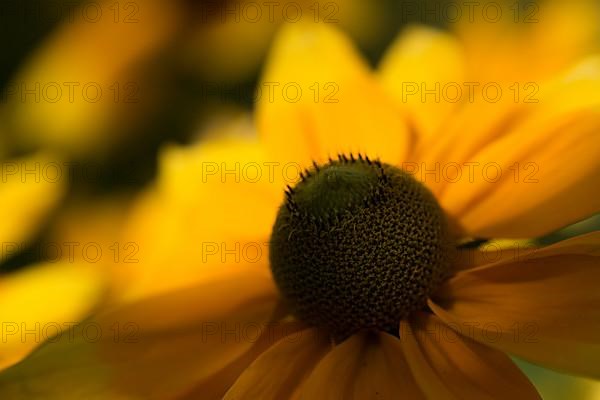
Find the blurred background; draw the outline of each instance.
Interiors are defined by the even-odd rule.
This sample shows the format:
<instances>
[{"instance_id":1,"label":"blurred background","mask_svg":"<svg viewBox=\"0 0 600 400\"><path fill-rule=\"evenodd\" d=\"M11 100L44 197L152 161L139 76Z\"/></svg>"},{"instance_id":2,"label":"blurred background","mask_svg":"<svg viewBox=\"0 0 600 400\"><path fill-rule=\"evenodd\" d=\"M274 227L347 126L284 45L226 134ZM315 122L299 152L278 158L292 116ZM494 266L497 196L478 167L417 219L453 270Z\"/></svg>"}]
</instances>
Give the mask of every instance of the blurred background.
<instances>
[{"instance_id":1,"label":"blurred background","mask_svg":"<svg viewBox=\"0 0 600 400\"><path fill-rule=\"evenodd\" d=\"M316 2L312 0L280 1L267 5L259 1L128 0L87 1L3 0L0 4L0 60L0 154L2 177L0 184L0 240L3 244L0 259L0 281L37 265L64 258L64 246L54 244L72 240L109 243L118 234L137 195L156 178L160 150L171 144L189 145L202 139L203 133L224 120L234 120L254 109L254 93L270 43L281 25L302 20L335 24L350 35L366 59L374 66L405 26L421 23L461 33L455 1L343 0ZM536 34L578 37L582 47L572 49L574 56L598 47L600 43L598 10L587 2L573 2L569 15L563 15L549 2L515 1L504 3L522 23L523 35L538 29L537 19L541 14L554 21ZM600 385L588 380L566 376L520 362L546 399L600 399ZM546 244L600 227L600 218L595 217L538 241ZM19 177L23 169L32 176L25 185ZM481 57L494 57L488 47Z\"/></svg>"}]
</instances>

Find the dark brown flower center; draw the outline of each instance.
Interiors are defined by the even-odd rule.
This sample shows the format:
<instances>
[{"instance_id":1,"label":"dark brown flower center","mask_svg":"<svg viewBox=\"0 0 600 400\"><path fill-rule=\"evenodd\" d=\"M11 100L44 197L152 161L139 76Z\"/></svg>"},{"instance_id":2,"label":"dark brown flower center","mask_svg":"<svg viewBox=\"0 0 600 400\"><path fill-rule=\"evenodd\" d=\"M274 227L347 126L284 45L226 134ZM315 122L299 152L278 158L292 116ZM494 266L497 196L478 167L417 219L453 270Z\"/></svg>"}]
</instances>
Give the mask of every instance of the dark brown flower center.
<instances>
[{"instance_id":1,"label":"dark brown flower center","mask_svg":"<svg viewBox=\"0 0 600 400\"><path fill-rule=\"evenodd\" d=\"M395 167L360 156L340 156L338 160L307 170L294 188L289 188L273 228L270 246L270 263L275 280L281 292L299 318L310 324L325 328L340 340L362 329L377 329L397 334L400 320L412 312L425 306L427 298L449 273L449 242L444 214L432 194L410 175Z\"/></svg>"}]
</instances>

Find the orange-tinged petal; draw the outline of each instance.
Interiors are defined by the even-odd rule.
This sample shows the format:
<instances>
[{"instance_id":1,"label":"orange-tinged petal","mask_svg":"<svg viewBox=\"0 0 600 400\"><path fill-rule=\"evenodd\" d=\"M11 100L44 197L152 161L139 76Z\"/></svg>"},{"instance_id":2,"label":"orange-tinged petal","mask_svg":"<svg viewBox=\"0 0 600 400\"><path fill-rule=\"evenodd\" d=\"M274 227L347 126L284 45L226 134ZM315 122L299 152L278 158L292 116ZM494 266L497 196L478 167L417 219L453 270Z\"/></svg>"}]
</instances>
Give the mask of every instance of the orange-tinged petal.
<instances>
[{"instance_id":1,"label":"orange-tinged petal","mask_svg":"<svg viewBox=\"0 0 600 400\"><path fill-rule=\"evenodd\" d=\"M99 270L79 263L62 263L31 266L27 269L7 276L0 276L0 323L2 327L2 339L0 343L0 371L20 361L40 345L67 330L84 318L99 304L103 296L106 282Z\"/></svg>"},{"instance_id":2,"label":"orange-tinged petal","mask_svg":"<svg viewBox=\"0 0 600 400\"><path fill-rule=\"evenodd\" d=\"M82 323L71 335L63 335L58 342L44 346L25 361L7 370L0 377L0 396L4 398L28 398L33 392L44 398L144 398L157 399L170 398L191 388L199 382L226 367L253 347L273 320L277 299L271 280L246 268L237 271L223 270L205 279L202 284L186 289L145 299L136 303L116 307ZM73 382L77 383L72 391L64 389L73 387Z\"/></svg>"},{"instance_id":3,"label":"orange-tinged petal","mask_svg":"<svg viewBox=\"0 0 600 400\"><path fill-rule=\"evenodd\" d=\"M414 377L422 389L430 399L540 399L535 389L515 364L505 354L476 342L455 332L435 316L419 313L412 318L410 322L402 321L400 329L400 343Z\"/></svg>"},{"instance_id":4,"label":"orange-tinged petal","mask_svg":"<svg viewBox=\"0 0 600 400\"><path fill-rule=\"evenodd\" d=\"M600 276L600 232L595 232L561 242L546 248L527 252L515 259L504 260L459 273L444 284L430 302L430 307L442 320L457 329L468 332L468 336L487 345L492 346L548 367L598 378L600 374L600 297L597 286Z\"/></svg>"},{"instance_id":5,"label":"orange-tinged petal","mask_svg":"<svg viewBox=\"0 0 600 400\"><path fill-rule=\"evenodd\" d=\"M314 329L302 331L295 335L291 335L282 339L254 361L235 383L223 399L230 400L248 398L273 399L286 399L291 398L298 388L310 374L314 367L331 348L331 343L327 334Z\"/></svg>"},{"instance_id":6,"label":"orange-tinged petal","mask_svg":"<svg viewBox=\"0 0 600 400\"><path fill-rule=\"evenodd\" d=\"M7 161L3 161L1 166L2 174L0 181L0 213L2 221L0 225L0 243L2 243L2 250L0 254L0 262L19 249L40 230L42 224L62 198L66 189L63 173L63 165L54 155L41 153L27 158Z\"/></svg>"},{"instance_id":7,"label":"orange-tinged petal","mask_svg":"<svg viewBox=\"0 0 600 400\"><path fill-rule=\"evenodd\" d=\"M348 38L327 24L298 24L289 25L283 28L276 39L259 88L262 92L257 108L257 123L260 136L274 156L289 162L296 162L305 167L310 165L311 159L322 163L330 156L335 157L338 153L359 152L367 153L372 158L381 157L384 161L395 164L403 161L409 149L409 139L405 123L395 104L378 85L377 81Z\"/></svg>"},{"instance_id":8,"label":"orange-tinged petal","mask_svg":"<svg viewBox=\"0 0 600 400\"><path fill-rule=\"evenodd\" d=\"M290 316L270 324L269 328L263 331L261 335L256 342L249 350L226 366L200 382L192 388L187 390L176 398L180 400L191 400L200 398L207 399L222 399L223 397L236 381L253 362L254 360L278 342L284 340L292 341L297 339L300 332L307 329L306 325Z\"/></svg>"},{"instance_id":9,"label":"orange-tinged petal","mask_svg":"<svg viewBox=\"0 0 600 400\"><path fill-rule=\"evenodd\" d=\"M421 142L413 155L411 163L406 164L405 169L412 171L413 176L428 186L438 198L446 186L463 181L474 183L475 177L480 178L482 166L471 158L487 145L503 135L519 122L532 104L515 103L511 96L504 95L496 102L489 101L474 89L472 93L470 88L465 87L465 100L441 128L439 134L422 138ZM476 89L481 90L481 85Z\"/></svg>"},{"instance_id":10,"label":"orange-tinged petal","mask_svg":"<svg viewBox=\"0 0 600 400\"><path fill-rule=\"evenodd\" d=\"M454 94L441 96L442 88L450 89L450 85L462 85L465 79L464 74L464 57L462 48L458 40L451 35L440 30L424 27L412 27L403 32L387 52L379 68L380 79L386 90L395 98L399 105L410 113L412 124L416 129L420 140L434 135L459 105L459 101L454 101ZM435 93L426 94L428 90ZM461 99L457 94L456 98Z\"/></svg>"},{"instance_id":11,"label":"orange-tinged petal","mask_svg":"<svg viewBox=\"0 0 600 400\"><path fill-rule=\"evenodd\" d=\"M411 373L402 354L398 349L397 339L385 333L361 333L355 335L336 347L324 357L314 370L301 391L300 398L305 399L397 399L399 395L412 399L419 399L424 398Z\"/></svg>"},{"instance_id":12,"label":"orange-tinged petal","mask_svg":"<svg viewBox=\"0 0 600 400\"><path fill-rule=\"evenodd\" d=\"M144 298L128 304L115 305L105 313L111 317L116 314L119 319L127 319L134 320L139 324L143 323L145 331L165 329L192 324L200 320L209 321L214 318L227 317L243 310L246 303L253 304L262 304L266 302L269 308L274 308L273 304L279 297L274 283L266 268L262 264L252 265L245 264L237 265L223 265L219 268L204 271L198 279L188 286ZM195 307L192 314L187 307L180 307L185 304L190 307ZM221 299L216 301L210 299Z\"/></svg>"},{"instance_id":13,"label":"orange-tinged petal","mask_svg":"<svg viewBox=\"0 0 600 400\"><path fill-rule=\"evenodd\" d=\"M592 215L600 210L600 147L598 143L597 131L600 125L600 58L591 58L580 64L559 80L541 87L539 103L529 109L527 114L503 134L497 136L467 159L453 160L459 164L474 163L472 173L464 166L462 178L446 184L442 193L438 195L441 205L452 215L458 219L469 234L478 237L534 237L543 235Z\"/></svg>"}]
</instances>

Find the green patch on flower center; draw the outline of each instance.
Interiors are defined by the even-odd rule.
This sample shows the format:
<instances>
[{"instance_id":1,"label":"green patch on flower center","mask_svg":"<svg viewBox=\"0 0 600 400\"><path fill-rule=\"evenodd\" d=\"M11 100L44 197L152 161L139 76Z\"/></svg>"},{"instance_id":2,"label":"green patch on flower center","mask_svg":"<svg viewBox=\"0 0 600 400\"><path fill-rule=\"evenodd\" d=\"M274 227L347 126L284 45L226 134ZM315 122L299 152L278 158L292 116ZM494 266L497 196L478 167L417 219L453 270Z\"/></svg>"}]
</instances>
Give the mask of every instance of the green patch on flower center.
<instances>
[{"instance_id":1,"label":"green patch on flower center","mask_svg":"<svg viewBox=\"0 0 600 400\"><path fill-rule=\"evenodd\" d=\"M316 165L302 174L302 180L293 188L289 188L274 225L270 245L270 261L274 278L280 290L298 317L310 324L328 329L338 340L364 329L377 329L397 334L400 320L410 313L426 306L426 299L447 276L449 268L449 243L444 214L432 194L410 175L393 166L366 158L343 155L323 166Z\"/></svg>"}]
</instances>

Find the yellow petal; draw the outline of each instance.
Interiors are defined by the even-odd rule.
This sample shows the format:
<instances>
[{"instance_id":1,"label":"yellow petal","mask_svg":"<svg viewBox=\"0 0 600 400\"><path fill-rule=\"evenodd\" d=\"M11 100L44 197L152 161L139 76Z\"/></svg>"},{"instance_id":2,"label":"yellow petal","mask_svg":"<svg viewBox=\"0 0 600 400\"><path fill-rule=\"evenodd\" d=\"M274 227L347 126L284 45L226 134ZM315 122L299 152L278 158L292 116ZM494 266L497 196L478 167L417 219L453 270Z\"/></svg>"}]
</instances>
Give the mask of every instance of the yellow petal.
<instances>
[{"instance_id":1,"label":"yellow petal","mask_svg":"<svg viewBox=\"0 0 600 400\"><path fill-rule=\"evenodd\" d=\"M87 398L171 398L190 389L200 382L221 370L250 350L269 329L276 303L272 282L254 271L244 268L236 271L223 270L206 278L202 284L187 289L145 299L137 303L117 307L82 323L72 335L63 335L60 341L46 345L23 362L5 371L0 377L0 397L5 398L25 398L31 393L37 393L44 398L80 399Z\"/></svg>"},{"instance_id":2,"label":"yellow petal","mask_svg":"<svg viewBox=\"0 0 600 400\"><path fill-rule=\"evenodd\" d=\"M409 399L419 399L424 398L413 378L401 352L398 350L397 339L385 333L362 333L353 336L335 348L323 358L314 370L301 391L300 399L397 399L400 392Z\"/></svg>"},{"instance_id":3,"label":"yellow petal","mask_svg":"<svg viewBox=\"0 0 600 400\"><path fill-rule=\"evenodd\" d=\"M189 219L184 223L191 224L196 223L201 226L205 236L213 235L217 237L229 235L238 236L242 233L252 237L263 237L269 234L277 209L284 197L284 185L297 177L298 169L285 170L284 166L273 162L267 157L261 144L253 137L230 136L222 139L204 142L192 147L168 147L162 154L158 187L162 194L165 207L177 217L184 215Z\"/></svg>"},{"instance_id":4,"label":"yellow petal","mask_svg":"<svg viewBox=\"0 0 600 400\"><path fill-rule=\"evenodd\" d=\"M600 374L599 364L600 360L600 297L597 286L600 275L600 232L595 232L558 243L549 247L526 253L522 256L459 273L447 282L433 297L430 306L443 321L475 340L511 353L547 367L598 378Z\"/></svg>"},{"instance_id":5,"label":"yellow petal","mask_svg":"<svg viewBox=\"0 0 600 400\"><path fill-rule=\"evenodd\" d=\"M244 372L227 393L224 399L230 400L246 398L274 399L284 399L291 398L293 394L310 374L315 366L330 349L331 345L328 335L313 329L301 331L296 335L291 335L282 339L262 355Z\"/></svg>"},{"instance_id":6,"label":"yellow petal","mask_svg":"<svg viewBox=\"0 0 600 400\"><path fill-rule=\"evenodd\" d=\"M2 174L0 178L0 214L2 221L0 225L0 240L2 247L0 254L0 261L15 253L41 229L41 225L58 203L64 194L65 190L65 165L54 156L47 154L38 154L27 158L7 161L3 161L1 166Z\"/></svg>"},{"instance_id":7,"label":"yellow petal","mask_svg":"<svg viewBox=\"0 0 600 400\"><path fill-rule=\"evenodd\" d=\"M294 162L306 167L313 160L323 162L341 152L363 152L373 158L380 157L385 161L395 165L404 159L409 149L409 139L404 121L394 103L379 86L366 64L360 57L348 38L327 24L305 24L300 23L287 25L277 36L259 88L262 93L257 105L257 122L260 135L274 158L288 162Z\"/></svg>"},{"instance_id":8,"label":"yellow petal","mask_svg":"<svg viewBox=\"0 0 600 400\"><path fill-rule=\"evenodd\" d=\"M489 1L474 3L473 19L466 15L466 11L458 23L452 26L467 50L471 79L478 82L501 81L538 81L547 79L582 57L598 50L598 21L600 17L600 9L594 0L583 0L569 3L557 0L542 2L527 2L518 4L510 0ZM497 18L496 11L500 11Z\"/></svg>"},{"instance_id":9,"label":"yellow petal","mask_svg":"<svg viewBox=\"0 0 600 400\"><path fill-rule=\"evenodd\" d=\"M100 302L106 283L98 269L79 263L60 263L35 266L0 278L0 322L2 326L2 337L0 343L0 371L20 361L32 351L47 341L53 341L59 336L81 320Z\"/></svg>"},{"instance_id":10,"label":"yellow petal","mask_svg":"<svg viewBox=\"0 0 600 400\"><path fill-rule=\"evenodd\" d=\"M539 103L530 105L527 114L501 134L491 137L491 141L465 159L453 160L462 166L462 177L445 185L443 192L438 196L443 207L460 222L468 233L477 237L490 237L519 238L540 236L592 215L600 210L600 150L597 133L600 126L600 58L592 58L580 64L559 80L541 87ZM467 162L474 163L471 170L465 166ZM456 146L460 146L460 137L456 137Z\"/></svg>"},{"instance_id":11,"label":"yellow petal","mask_svg":"<svg viewBox=\"0 0 600 400\"><path fill-rule=\"evenodd\" d=\"M209 140L190 147L172 147L165 150L161 158L161 167L157 185L146 193L137 203L127 224L121 242L126 243L135 242L137 251L135 258L140 262L123 265L123 280L129 280L131 285L128 296L133 298L192 284L207 270L230 264L261 264L267 267L269 235L279 206L283 199L284 174L288 173L281 164L276 164L266 157L260 144L251 136L228 135L218 140ZM298 169L289 172L295 180Z\"/></svg>"},{"instance_id":12,"label":"yellow petal","mask_svg":"<svg viewBox=\"0 0 600 400\"><path fill-rule=\"evenodd\" d=\"M409 322L401 321L400 340L402 349L415 378L429 399L503 399L507 398L522 399L541 399L533 386L509 357L498 351L478 343L454 331L435 316L422 313L417 315Z\"/></svg>"},{"instance_id":13,"label":"yellow petal","mask_svg":"<svg viewBox=\"0 0 600 400\"><path fill-rule=\"evenodd\" d=\"M431 136L439 132L440 128L459 105L460 101L453 101L454 92L449 93L451 86L464 81L464 57L462 47L456 38L442 31L425 27L411 27L402 33L387 52L379 68L380 79L385 88L395 99L401 107L410 113L412 124L416 129L420 139Z\"/></svg>"}]
</instances>

